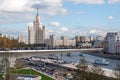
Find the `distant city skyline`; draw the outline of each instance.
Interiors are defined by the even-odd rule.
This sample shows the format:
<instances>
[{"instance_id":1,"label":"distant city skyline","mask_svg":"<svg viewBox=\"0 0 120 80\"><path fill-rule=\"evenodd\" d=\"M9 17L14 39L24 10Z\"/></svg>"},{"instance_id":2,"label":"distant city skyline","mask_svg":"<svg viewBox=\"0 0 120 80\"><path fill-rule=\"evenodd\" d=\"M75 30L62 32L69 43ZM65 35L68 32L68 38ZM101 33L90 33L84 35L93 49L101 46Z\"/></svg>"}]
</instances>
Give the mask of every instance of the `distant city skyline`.
<instances>
[{"instance_id":1,"label":"distant city skyline","mask_svg":"<svg viewBox=\"0 0 120 80\"><path fill-rule=\"evenodd\" d=\"M82 35L86 36L91 35L99 35L106 36L104 35L108 32L112 32L119 31L120 29L120 15L119 17L120 11L119 7L120 3L120 0L54 0L56 1L50 0L1 0L0 7L0 32L4 34L9 35L17 36L20 34L24 35L26 38L28 34L27 29L28 31L28 24L32 25L33 20L36 15L36 8L39 8L39 16L40 14L42 24L46 26L47 31L47 35L54 34L59 37L63 35L71 37L78 35Z\"/></svg>"}]
</instances>

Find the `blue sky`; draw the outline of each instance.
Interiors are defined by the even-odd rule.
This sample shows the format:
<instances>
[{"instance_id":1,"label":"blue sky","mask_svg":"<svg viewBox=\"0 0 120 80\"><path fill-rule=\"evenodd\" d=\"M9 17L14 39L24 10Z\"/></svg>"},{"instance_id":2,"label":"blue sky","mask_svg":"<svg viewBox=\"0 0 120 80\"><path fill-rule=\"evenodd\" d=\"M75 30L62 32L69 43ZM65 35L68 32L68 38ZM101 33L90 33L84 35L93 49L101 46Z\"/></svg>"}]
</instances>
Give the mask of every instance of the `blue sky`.
<instances>
[{"instance_id":1,"label":"blue sky","mask_svg":"<svg viewBox=\"0 0 120 80\"><path fill-rule=\"evenodd\" d=\"M0 0L0 32L7 35L11 35L15 36L23 34L26 38L28 34L27 33L28 25L32 25L32 23L36 15L36 9L38 6L39 10L39 14L41 18L41 23L45 25L46 25L47 31L47 35L54 34L58 37L62 36L60 35L65 35L71 37L78 35L90 36L91 35L99 35L106 36L104 35L108 32L111 32L120 31L120 0Z\"/></svg>"}]
</instances>

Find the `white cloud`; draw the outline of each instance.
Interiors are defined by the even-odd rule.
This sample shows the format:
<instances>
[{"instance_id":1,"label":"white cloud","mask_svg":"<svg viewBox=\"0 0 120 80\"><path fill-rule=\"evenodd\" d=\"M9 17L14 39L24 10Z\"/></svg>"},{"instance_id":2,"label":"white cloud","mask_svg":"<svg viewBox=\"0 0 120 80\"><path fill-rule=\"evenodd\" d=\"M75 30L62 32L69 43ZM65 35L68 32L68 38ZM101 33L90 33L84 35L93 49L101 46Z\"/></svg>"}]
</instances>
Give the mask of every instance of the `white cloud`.
<instances>
[{"instance_id":1,"label":"white cloud","mask_svg":"<svg viewBox=\"0 0 120 80\"><path fill-rule=\"evenodd\" d=\"M7 24L11 23L9 24L14 23L20 23L25 22L23 23L27 22L27 23L31 21L32 19L33 21L33 16L32 18L33 14L30 14L26 12L12 12L2 11L1 10L0 15L2 15L0 19L0 24Z\"/></svg>"},{"instance_id":2,"label":"white cloud","mask_svg":"<svg viewBox=\"0 0 120 80\"><path fill-rule=\"evenodd\" d=\"M59 14L66 14L67 13L67 9L63 8L62 0L39 0L39 2L37 3L32 5L33 9L34 8L38 7L41 13L47 14L53 16Z\"/></svg>"},{"instance_id":3,"label":"white cloud","mask_svg":"<svg viewBox=\"0 0 120 80\"><path fill-rule=\"evenodd\" d=\"M59 28L59 30L64 32L68 31L68 28L64 27L60 27L62 28Z\"/></svg>"},{"instance_id":4,"label":"white cloud","mask_svg":"<svg viewBox=\"0 0 120 80\"><path fill-rule=\"evenodd\" d=\"M2 34L5 35L12 35L16 37L17 39L18 35L22 35L26 37L28 34L28 33L27 29L24 29L20 30L22 29L18 29L12 30L14 29L8 29L5 28L1 29Z\"/></svg>"},{"instance_id":5,"label":"white cloud","mask_svg":"<svg viewBox=\"0 0 120 80\"><path fill-rule=\"evenodd\" d=\"M104 4L106 2L103 0L64 0L67 1L75 3L73 4L78 4L82 3L87 4Z\"/></svg>"},{"instance_id":6,"label":"white cloud","mask_svg":"<svg viewBox=\"0 0 120 80\"><path fill-rule=\"evenodd\" d=\"M57 34L61 34L61 31L57 30L56 32Z\"/></svg>"},{"instance_id":7,"label":"white cloud","mask_svg":"<svg viewBox=\"0 0 120 80\"><path fill-rule=\"evenodd\" d=\"M58 22L52 22L48 25L52 26L56 26L56 27L60 26L60 23Z\"/></svg>"},{"instance_id":8,"label":"white cloud","mask_svg":"<svg viewBox=\"0 0 120 80\"><path fill-rule=\"evenodd\" d=\"M108 19L111 20L113 19L113 16L108 16Z\"/></svg>"},{"instance_id":9,"label":"white cloud","mask_svg":"<svg viewBox=\"0 0 120 80\"><path fill-rule=\"evenodd\" d=\"M11 15L11 12L24 12L33 11L35 7L36 8L39 8L39 11L44 14L51 15L52 16L60 14L66 14L67 13L67 9L64 8L62 2L62 0L53 0L55 1L51 0L0 0L0 12L4 12L2 13L7 12L9 14L10 13ZM20 16L19 14L18 18Z\"/></svg>"},{"instance_id":10,"label":"white cloud","mask_svg":"<svg viewBox=\"0 0 120 80\"><path fill-rule=\"evenodd\" d=\"M54 31L50 29L49 28L48 32L51 33Z\"/></svg>"},{"instance_id":11,"label":"white cloud","mask_svg":"<svg viewBox=\"0 0 120 80\"><path fill-rule=\"evenodd\" d=\"M29 8L32 4L30 6L28 5L30 2L30 0L1 0L0 3L1 1L0 6L0 10L7 11L23 11L31 9Z\"/></svg>"},{"instance_id":12,"label":"white cloud","mask_svg":"<svg viewBox=\"0 0 120 80\"><path fill-rule=\"evenodd\" d=\"M100 35L105 36L106 32L103 30L99 30L101 29L97 30L99 29L92 29L86 34L89 35Z\"/></svg>"},{"instance_id":13,"label":"white cloud","mask_svg":"<svg viewBox=\"0 0 120 80\"><path fill-rule=\"evenodd\" d=\"M33 26L33 22L30 22L26 25L29 26Z\"/></svg>"},{"instance_id":14,"label":"white cloud","mask_svg":"<svg viewBox=\"0 0 120 80\"><path fill-rule=\"evenodd\" d=\"M91 30L90 29L90 34L96 34L97 32L97 30L95 29Z\"/></svg>"},{"instance_id":15,"label":"white cloud","mask_svg":"<svg viewBox=\"0 0 120 80\"><path fill-rule=\"evenodd\" d=\"M120 2L120 0L109 0L108 3L111 4L112 4Z\"/></svg>"},{"instance_id":16,"label":"white cloud","mask_svg":"<svg viewBox=\"0 0 120 80\"><path fill-rule=\"evenodd\" d=\"M21 23L25 22L23 23L27 22L27 23L31 21L32 19L33 21L34 16L33 18L34 14L31 12L35 12L35 8L39 8L39 12L42 14L44 14L52 16L56 15L63 14L63 15L67 13L67 8L66 10L63 6L62 0L53 0L55 1L51 0L0 0L0 15L2 15L0 19L0 24L17 23Z\"/></svg>"}]
</instances>

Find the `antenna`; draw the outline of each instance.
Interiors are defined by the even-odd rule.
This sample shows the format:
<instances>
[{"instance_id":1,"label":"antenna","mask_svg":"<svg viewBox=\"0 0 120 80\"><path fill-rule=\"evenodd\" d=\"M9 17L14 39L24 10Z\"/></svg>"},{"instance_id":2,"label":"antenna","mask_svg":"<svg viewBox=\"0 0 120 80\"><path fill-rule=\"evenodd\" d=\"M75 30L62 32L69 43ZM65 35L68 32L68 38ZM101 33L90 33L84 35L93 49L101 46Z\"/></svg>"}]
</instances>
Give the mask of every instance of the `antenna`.
<instances>
[{"instance_id":1,"label":"antenna","mask_svg":"<svg viewBox=\"0 0 120 80\"><path fill-rule=\"evenodd\" d=\"M38 15L38 9L40 8L37 8L37 17Z\"/></svg>"}]
</instances>

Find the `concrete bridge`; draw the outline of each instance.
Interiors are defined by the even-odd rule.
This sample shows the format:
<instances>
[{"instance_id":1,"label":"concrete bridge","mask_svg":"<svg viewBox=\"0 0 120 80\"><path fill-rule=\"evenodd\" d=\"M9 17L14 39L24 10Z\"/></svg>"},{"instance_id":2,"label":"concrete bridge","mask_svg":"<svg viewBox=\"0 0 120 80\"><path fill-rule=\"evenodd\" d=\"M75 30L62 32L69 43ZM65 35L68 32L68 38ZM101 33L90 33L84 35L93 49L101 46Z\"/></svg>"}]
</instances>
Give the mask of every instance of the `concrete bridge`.
<instances>
[{"instance_id":1,"label":"concrete bridge","mask_svg":"<svg viewBox=\"0 0 120 80\"><path fill-rule=\"evenodd\" d=\"M3 57L7 57L9 60L11 64L11 66L13 66L16 60L16 59L21 58L30 57L34 56L38 56L46 54L50 54L53 53L51 54L55 53L53 54L64 53L77 52L94 52L92 51L97 52L95 51L100 52L104 49L102 48L89 48L87 49L60 49L46 50L14 50L4 51L0 51L0 59Z\"/></svg>"}]
</instances>

